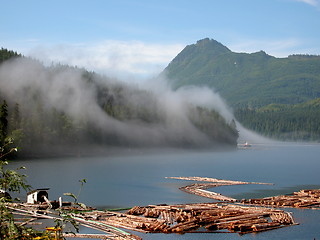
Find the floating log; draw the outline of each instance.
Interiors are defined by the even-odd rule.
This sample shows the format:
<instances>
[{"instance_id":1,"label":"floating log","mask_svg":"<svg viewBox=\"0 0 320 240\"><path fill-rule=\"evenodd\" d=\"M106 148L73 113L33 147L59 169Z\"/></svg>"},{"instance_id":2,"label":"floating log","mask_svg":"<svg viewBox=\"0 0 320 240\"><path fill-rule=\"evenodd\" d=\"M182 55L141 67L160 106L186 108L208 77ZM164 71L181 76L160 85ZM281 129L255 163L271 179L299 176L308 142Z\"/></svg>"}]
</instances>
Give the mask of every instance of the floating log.
<instances>
[{"instance_id":1,"label":"floating log","mask_svg":"<svg viewBox=\"0 0 320 240\"><path fill-rule=\"evenodd\" d=\"M282 207L301 208L306 208L319 209L320 207L320 189L314 189L310 190L301 190L288 195L283 195L272 197L257 199L250 199L246 200L246 199L241 200L241 203L246 204L256 205L263 206Z\"/></svg>"},{"instance_id":2,"label":"floating log","mask_svg":"<svg viewBox=\"0 0 320 240\"><path fill-rule=\"evenodd\" d=\"M278 222L268 222L266 223L254 224L252 227L253 231L256 232L264 231L269 230L274 228L278 228L282 225Z\"/></svg>"}]
</instances>

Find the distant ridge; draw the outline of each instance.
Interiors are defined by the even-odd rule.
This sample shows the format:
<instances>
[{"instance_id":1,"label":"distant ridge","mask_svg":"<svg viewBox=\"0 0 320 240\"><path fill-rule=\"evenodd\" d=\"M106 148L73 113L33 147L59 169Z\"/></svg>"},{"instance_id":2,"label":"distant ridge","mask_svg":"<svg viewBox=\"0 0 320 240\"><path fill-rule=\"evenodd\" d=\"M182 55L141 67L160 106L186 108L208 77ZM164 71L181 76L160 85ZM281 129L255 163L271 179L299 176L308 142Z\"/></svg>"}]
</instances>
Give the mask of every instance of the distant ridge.
<instances>
[{"instance_id":1,"label":"distant ridge","mask_svg":"<svg viewBox=\"0 0 320 240\"><path fill-rule=\"evenodd\" d=\"M170 63L165 69L162 74L166 74L174 88L178 88L187 85L204 85L213 88L225 98L228 104L234 107L260 107L275 103L280 104L293 104L302 103L320 97L320 56L310 55L292 55L286 58L277 58L269 55L263 51L252 53L237 53L233 52L224 45L213 39L205 38L185 47Z\"/></svg>"}]
</instances>

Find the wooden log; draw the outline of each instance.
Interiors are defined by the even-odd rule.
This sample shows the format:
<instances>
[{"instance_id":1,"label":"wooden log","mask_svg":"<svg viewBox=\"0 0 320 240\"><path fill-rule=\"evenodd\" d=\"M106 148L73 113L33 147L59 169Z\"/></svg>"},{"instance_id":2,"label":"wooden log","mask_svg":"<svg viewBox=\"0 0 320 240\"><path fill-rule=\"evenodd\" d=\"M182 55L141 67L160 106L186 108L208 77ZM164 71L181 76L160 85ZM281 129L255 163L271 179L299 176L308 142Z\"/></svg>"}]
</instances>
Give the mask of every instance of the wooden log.
<instances>
[{"instance_id":1,"label":"wooden log","mask_svg":"<svg viewBox=\"0 0 320 240\"><path fill-rule=\"evenodd\" d=\"M280 227L281 224L278 222L269 222L267 223L255 224L252 226L252 230L255 232L265 231L271 229Z\"/></svg>"},{"instance_id":2,"label":"wooden log","mask_svg":"<svg viewBox=\"0 0 320 240\"><path fill-rule=\"evenodd\" d=\"M181 223L176 225L172 227L167 229L167 232L172 232L179 233L188 231L199 228L201 226L195 221L188 221L190 222Z\"/></svg>"},{"instance_id":3,"label":"wooden log","mask_svg":"<svg viewBox=\"0 0 320 240\"><path fill-rule=\"evenodd\" d=\"M145 207L136 206L132 208L127 212L127 213L131 215L143 215L145 213L146 209Z\"/></svg>"},{"instance_id":4,"label":"wooden log","mask_svg":"<svg viewBox=\"0 0 320 240\"><path fill-rule=\"evenodd\" d=\"M299 202L293 205L296 207L301 208L308 208L312 206L316 206L320 204L320 202L316 201L307 201L303 202Z\"/></svg>"},{"instance_id":5,"label":"wooden log","mask_svg":"<svg viewBox=\"0 0 320 240\"><path fill-rule=\"evenodd\" d=\"M250 227L252 231L252 225L257 224L263 223L267 223L268 221L268 220L263 218L259 218L259 219L246 220L242 221L231 222L228 227L228 230L232 232L237 232L239 231L242 232L251 230L249 229Z\"/></svg>"},{"instance_id":6,"label":"wooden log","mask_svg":"<svg viewBox=\"0 0 320 240\"><path fill-rule=\"evenodd\" d=\"M145 211L143 215L146 217L157 218L159 217L160 213L161 212L154 208L145 208Z\"/></svg>"},{"instance_id":7,"label":"wooden log","mask_svg":"<svg viewBox=\"0 0 320 240\"><path fill-rule=\"evenodd\" d=\"M63 233L63 237L66 238L81 238L98 239L117 239L114 237L109 236L109 237L103 234L87 234L71 233Z\"/></svg>"}]
</instances>

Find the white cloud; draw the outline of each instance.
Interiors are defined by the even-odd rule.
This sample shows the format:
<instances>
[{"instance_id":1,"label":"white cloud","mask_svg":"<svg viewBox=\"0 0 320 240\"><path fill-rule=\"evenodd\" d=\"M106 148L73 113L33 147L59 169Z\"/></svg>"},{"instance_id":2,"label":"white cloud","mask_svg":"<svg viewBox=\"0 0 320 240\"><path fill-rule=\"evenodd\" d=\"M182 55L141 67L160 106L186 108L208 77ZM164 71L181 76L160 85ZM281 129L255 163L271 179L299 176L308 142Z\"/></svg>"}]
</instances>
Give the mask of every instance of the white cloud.
<instances>
[{"instance_id":1,"label":"white cloud","mask_svg":"<svg viewBox=\"0 0 320 240\"><path fill-rule=\"evenodd\" d=\"M32 57L40 60L50 65L52 62L66 64L74 66L83 67L89 70L115 77L123 78L128 76L136 78L143 78L150 77L162 71L167 65L184 47L184 45L178 44L151 44L138 41L119 41L110 40L92 44L65 44L45 46L38 46L29 51L28 55Z\"/></svg>"}]
</instances>

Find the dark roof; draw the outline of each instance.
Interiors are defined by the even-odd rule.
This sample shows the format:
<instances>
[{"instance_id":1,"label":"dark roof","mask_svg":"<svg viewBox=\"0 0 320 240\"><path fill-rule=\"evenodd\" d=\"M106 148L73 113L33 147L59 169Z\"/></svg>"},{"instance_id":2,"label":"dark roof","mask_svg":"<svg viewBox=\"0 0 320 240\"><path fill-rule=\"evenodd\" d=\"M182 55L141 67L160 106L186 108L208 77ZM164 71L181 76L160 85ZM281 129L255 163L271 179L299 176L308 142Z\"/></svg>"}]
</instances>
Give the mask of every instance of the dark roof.
<instances>
[{"instance_id":1,"label":"dark roof","mask_svg":"<svg viewBox=\"0 0 320 240\"><path fill-rule=\"evenodd\" d=\"M34 193L34 192L43 191L47 191L51 188L39 188L34 190L33 190L27 193L28 195Z\"/></svg>"}]
</instances>

